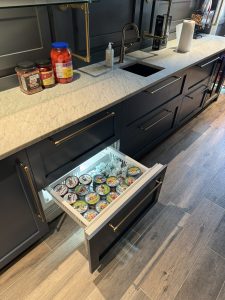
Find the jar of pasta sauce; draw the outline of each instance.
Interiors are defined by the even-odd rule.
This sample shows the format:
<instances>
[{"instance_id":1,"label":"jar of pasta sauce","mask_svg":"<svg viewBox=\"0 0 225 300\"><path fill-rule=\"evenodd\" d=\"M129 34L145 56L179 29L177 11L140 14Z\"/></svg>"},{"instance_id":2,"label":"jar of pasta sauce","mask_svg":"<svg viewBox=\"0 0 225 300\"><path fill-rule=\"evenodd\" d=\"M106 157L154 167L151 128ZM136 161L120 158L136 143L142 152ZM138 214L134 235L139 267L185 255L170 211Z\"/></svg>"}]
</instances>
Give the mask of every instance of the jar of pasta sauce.
<instances>
[{"instance_id":1,"label":"jar of pasta sauce","mask_svg":"<svg viewBox=\"0 0 225 300\"><path fill-rule=\"evenodd\" d=\"M42 87L41 80L38 68L36 67L35 63L34 63L30 61L26 61L19 63L15 69L17 74L20 85L20 87L21 91L29 95L42 91Z\"/></svg>"},{"instance_id":2,"label":"jar of pasta sauce","mask_svg":"<svg viewBox=\"0 0 225 300\"><path fill-rule=\"evenodd\" d=\"M53 44L52 42L51 59L55 75L55 78L58 83L67 83L72 82L73 78L73 73L72 56L67 43L63 42L54 42Z\"/></svg>"},{"instance_id":3,"label":"jar of pasta sauce","mask_svg":"<svg viewBox=\"0 0 225 300\"><path fill-rule=\"evenodd\" d=\"M41 59L43 60L38 60L36 63L39 70L41 80L43 88L49 88L54 86L55 84L55 78L54 73L51 62L49 59Z\"/></svg>"}]
</instances>

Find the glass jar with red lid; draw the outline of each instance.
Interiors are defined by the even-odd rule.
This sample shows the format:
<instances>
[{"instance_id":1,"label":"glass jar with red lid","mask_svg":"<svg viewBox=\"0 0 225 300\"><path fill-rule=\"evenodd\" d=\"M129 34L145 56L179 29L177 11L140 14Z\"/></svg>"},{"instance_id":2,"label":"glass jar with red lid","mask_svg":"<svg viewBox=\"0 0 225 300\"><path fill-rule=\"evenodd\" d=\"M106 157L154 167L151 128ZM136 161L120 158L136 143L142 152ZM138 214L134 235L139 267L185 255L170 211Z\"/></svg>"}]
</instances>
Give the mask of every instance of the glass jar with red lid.
<instances>
[{"instance_id":1,"label":"glass jar with red lid","mask_svg":"<svg viewBox=\"0 0 225 300\"><path fill-rule=\"evenodd\" d=\"M59 83L67 83L72 82L73 78L73 73L72 56L67 43L63 42L55 42L53 43L52 44L51 57L52 65L54 70L55 76L56 81Z\"/></svg>"}]
</instances>

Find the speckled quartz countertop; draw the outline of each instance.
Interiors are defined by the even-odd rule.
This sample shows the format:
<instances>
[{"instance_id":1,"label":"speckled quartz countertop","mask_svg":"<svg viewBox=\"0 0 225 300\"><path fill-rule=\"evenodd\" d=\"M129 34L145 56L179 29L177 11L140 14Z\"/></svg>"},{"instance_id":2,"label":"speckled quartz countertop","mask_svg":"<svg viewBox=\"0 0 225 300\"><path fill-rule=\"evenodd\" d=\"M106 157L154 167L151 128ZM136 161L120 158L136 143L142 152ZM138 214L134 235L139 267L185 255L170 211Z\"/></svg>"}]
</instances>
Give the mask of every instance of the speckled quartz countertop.
<instances>
[{"instance_id":1,"label":"speckled quartz countertop","mask_svg":"<svg viewBox=\"0 0 225 300\"><path fill-rule=\"evenodd\" d=\"M120 69L118 63L113 70L98 77L93 77L82 72L76 72L76 76L80 78L67 85L58 85L55 87L30 96L23 94L17 87L0 93L0 160L55 133L62 129L66 128L91 115L115 104L141 91L176 72L183 70L191 66L208 57L225 50L225 38L216 36L207 36L201 39L193 40L192 52L184 53L178 53L175 51L176 47L176 40L169 42L167 48L159 51L149 53L140 51L135 52L126 60L125 64L137 59L141 60L145 63L155 65L164 68L164 69L148 77L142 77Z\"/></svg>"}]
</instances>

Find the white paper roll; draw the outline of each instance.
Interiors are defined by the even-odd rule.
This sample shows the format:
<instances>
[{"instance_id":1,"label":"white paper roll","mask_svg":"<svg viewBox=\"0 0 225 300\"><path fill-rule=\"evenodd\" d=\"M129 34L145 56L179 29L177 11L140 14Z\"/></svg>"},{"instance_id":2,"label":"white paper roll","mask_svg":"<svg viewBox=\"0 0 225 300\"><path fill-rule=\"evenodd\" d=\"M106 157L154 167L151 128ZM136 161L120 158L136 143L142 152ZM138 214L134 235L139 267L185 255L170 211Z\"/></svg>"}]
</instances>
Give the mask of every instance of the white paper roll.
<instances>
[{"instance_id":1,"label":"white paper roll","mask_svg":"<svg viewBox=\"0 0 225 300\"><path fill-rule=\"evenodd\" d=\"M183 24L180 38L177 50L179 52L188 52L190 51L193 37L195 25L195 21L191 20L184 20Z\"/></svg>"}]
</instances>

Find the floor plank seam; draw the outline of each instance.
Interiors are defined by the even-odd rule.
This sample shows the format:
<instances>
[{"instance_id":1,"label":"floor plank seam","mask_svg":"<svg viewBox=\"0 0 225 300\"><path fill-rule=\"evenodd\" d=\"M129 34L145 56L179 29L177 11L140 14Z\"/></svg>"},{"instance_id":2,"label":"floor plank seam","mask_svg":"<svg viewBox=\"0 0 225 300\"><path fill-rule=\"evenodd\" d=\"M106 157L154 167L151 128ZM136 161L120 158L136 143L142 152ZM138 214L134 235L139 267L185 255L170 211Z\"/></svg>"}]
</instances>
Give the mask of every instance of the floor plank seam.
<instances>
[{"instance_id":1,"label":"floor plank seam","mask_svg":"<svg viewBox=\"0 0 225 300\"><path fill-rule=\"evenodd\" d=\"M26 271L21 273L16 280L11 283L7 288L2 288L1 286L0 295L0 296L6 292L23 277L24 277L29 270ZM29 266L32 268L38 265L39 264L50 255L51 255L53 251L51 249L43 240L42 243L44 243L51 252L50 253L46 253L40 260L35 262L32 266ZM21 261L23 258L22 256ZM4 271L7 272L7 271L8 270ZM3 274L4 276L4 273Z\"/></svg>"},{"instance_id":2,"label":"floor plank seam","mask_svg":"<svg viewBox=\"0 0 225 300\"><path fill-rule=\"evenodd\" d=\"M177 292L176 295L175 295L173 300L175 300L180 291L184 285L186 281L191 274L192 273L196 270L197 266L196 263L201 256L202 252L203 251L199 251L203 249L204 250L205 248L204 243L198 251L200 253L197 255L195 260L193 261L192 265L191 265L186 277L185 278L183 282ZM216 252L211 249L210 247L206 246L206 248L207 248L224 260L225 260L225 258L220 255ZM220 290L221 291L223 286L223 284ZM209 239L210 241L210 238ZM225 284L225 281L224 282Z\"/></svg>"},{"instance_id":3,"label":"floor plank seam","mask_svg":"<svg viewBox=\"0 0 225 300\"><path fill-rule=\"evenodd\" d=\"M133 284L134 284L135 288L139 289L140 287L141 289L141 285L145 278L146 274L150 272L154 267L157 263L161 256L165 253L167 249L172 243L175 239L183 230L183 228L176 226L174 229L164 242L163 245L165 242L165 245L162 250L158 253L159 249L160 251L160 246L159 248L148 263L150 263L149 267L148 269L146 265L146 270L144 270L144 274L138 275L135 280ZM137 278L140 276L141 276L141 278ZM135 282L136 281L138 282Z\"/></svg>"},{"instance_id":4,"label":"floor plank seam","mask_svg":"<svg viewBox=\"0 0 225 300\"><path fill-rule=\"evenodd\" d=\"M51 254L54 250L51 246L50 248L50 244L49 246L46 242L47 241L43 241L43 242L48 248L51 252Z\"/></svg>"},{"instance_id":5,"label":"floor plank seam","mask_svg":"<svg viewBox=\"0 0 225 300\"><path fill-rule=\"evenodd\" d=\"M157 202L163 205L164 206L163 208L157 216L157 218L152 220L151 222L145 229L142 233L140 233L134 229L133 230L134 232L139 234L141 238L144 234L145 234L154 223L159 219L161 215L167 207L169 205L165 204L164 204L160 202ZM135 228L135 225L134 226Z\"/></svg>"},{"instance_id":6,"label":"floor plank seam","mask_svg":"<svg viewBox=\"0 0 225 300\"><path fill-rule=\"evenodd\" d=\"M141 290L144 295L150 300L152 300L152 298L148 295L146 294L144 290L140 287L139 290Z\"/></svg>"},{"instance_id":7,"label":"floor plank seam","mask_svg":"<svg viewBox=\"0 0 225 300\"><path fill-rule=\"evenodd\" d=\"M223 283L219 292L216 298L216 300L218 300L223 289L224 287L225 289L225 280L224 283Z\"/></svg>"},{"instance_id":8,"label":"floor plank seam","mask_svg":"<svg viewBox=\"0 0 225 300\"><path fill-rule=\"evenodd\" d=\"M217 206L222 210L224 211L225 214L225 208L215 202L211 200L206 196L204 196L206 199L212 203Z\"/></svg>"},{"instance_id":9,"label":"floor plank seam","mask_svg":"<svg viewBox=\"0 0 225 300\"><path fill-rule=\"evenodd\" d=\"M225 257L219 253L215 250L213 249L208 245L207 244L207 248L212 252L217 255L223 260L225 261Z\"/></svg>"}]
</instances>

